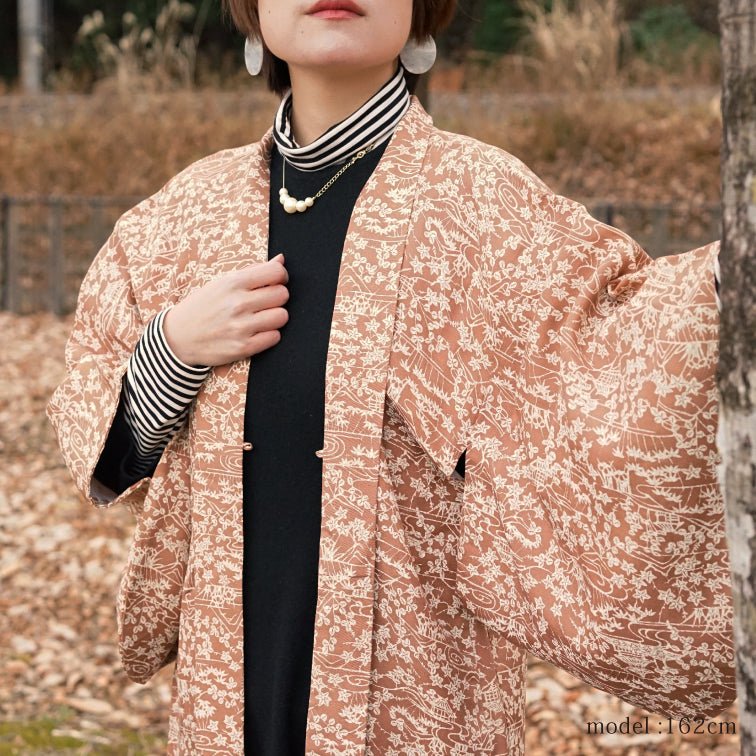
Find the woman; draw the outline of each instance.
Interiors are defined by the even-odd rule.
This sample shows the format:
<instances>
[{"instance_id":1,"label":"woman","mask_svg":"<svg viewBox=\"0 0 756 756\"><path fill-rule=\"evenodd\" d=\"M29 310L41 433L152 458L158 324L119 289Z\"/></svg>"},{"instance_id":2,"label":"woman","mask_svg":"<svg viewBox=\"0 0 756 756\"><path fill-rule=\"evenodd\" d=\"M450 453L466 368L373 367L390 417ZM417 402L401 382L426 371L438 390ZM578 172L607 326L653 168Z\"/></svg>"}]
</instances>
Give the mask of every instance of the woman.
<instances>
[{"instance_id":1,"label":"woman","mask_svg":"<svg viewBox=\"0 0 756 756\"><path fill-rule=\"evenodd\" d=\"M175 658L168 751L183 754L522 754L523 692L528 651L625 700L666 716L711 716L734 700L729 564L716 466L716 366L718 314L713 276L718 244L654 261L628 236L591 218L583 207L555 194L514 156L470 137L438 130L411 91L434 57L431 39L453 15L453 1L361 0L339 12L292 0L227 0L236 23L247 38L247 66L282 97L273 124L260 141L199 160L121 218L83 281L66 355L68 372L47 407L77 488L94 506L130 505L138 519L117 602L119 652L129 678L143 683Z\"/></svg>"}]
</instances>

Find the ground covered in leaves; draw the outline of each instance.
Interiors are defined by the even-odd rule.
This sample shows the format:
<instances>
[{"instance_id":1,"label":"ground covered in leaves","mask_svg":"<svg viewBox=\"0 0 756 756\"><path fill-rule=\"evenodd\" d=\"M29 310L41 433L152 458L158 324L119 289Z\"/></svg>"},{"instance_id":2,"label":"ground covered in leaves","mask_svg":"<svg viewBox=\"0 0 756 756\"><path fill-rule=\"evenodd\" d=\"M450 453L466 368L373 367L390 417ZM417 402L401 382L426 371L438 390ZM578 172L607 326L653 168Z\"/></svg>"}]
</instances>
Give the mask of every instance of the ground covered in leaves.
<instances>
[{"instance_id":1,"label":"ground covered in leaves","mask_svg":"<svg viewBox=\"0 0 756 756\"><path fill-rule=\"evenodd\" d=\"M121 670L115 645L114 597L134 526L133 515L125 509L96 510L80 499L65 468L43 408L64 374L63 350L73 316L61 319L45 314L21 317L0 311L0 330L4 335L6 359L0 363L0 754L163 754L165 747L172 664L146 685L132 684ZM592 688L563 671L534 658L529 665L527 685L527 754L623 755L666 754L736 756L738 737L726 734L726 722L737 723L736 706L704 724L705 733L684 733L676 720L662 725L674 734L660 734L654 716L650 733L586 735L586 721L641 723L647 713Z\"/></svg>"}]
</instances>

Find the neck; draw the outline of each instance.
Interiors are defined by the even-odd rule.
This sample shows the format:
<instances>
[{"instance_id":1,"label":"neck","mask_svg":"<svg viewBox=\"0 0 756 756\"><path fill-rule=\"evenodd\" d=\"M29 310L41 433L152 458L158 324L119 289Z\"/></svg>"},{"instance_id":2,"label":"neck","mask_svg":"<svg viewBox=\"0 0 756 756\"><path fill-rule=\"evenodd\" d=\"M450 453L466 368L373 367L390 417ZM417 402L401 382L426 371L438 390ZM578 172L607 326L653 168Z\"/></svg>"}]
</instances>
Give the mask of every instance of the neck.
<instances>
[{"instance_id":1,"label":"neck","mask_svg":"<svg viewBox=\"0 0 756 756\"><path fill-rule=\"evenodd\" d=\"M321 72L289 65L292 95L290 123L294 140L301 147L309 145L329 128L344 119L355 111L371 97L397 70L398 62L394 60L376 67L361 69L357 75L352 72L342 76L330 74L326 76Z\"/></svg>"}]
</instances>

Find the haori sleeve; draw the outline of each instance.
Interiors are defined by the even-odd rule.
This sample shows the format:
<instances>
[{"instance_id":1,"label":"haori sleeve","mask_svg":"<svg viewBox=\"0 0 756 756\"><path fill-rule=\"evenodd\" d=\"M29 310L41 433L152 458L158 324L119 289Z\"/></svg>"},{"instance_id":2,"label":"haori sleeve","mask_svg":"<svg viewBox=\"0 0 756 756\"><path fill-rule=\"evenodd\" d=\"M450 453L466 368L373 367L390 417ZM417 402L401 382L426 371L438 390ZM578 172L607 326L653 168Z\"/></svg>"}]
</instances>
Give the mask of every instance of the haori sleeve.
<instances>
[{"instance_id":1,"label":"haori sleeve","mask_svg":"<svg viewBox=\"0 0 756 756\"><path fill-rule=\"evenodd\" d=\"M65 346L65 375L46 404L46 414L54 429L63 458L77 489L87 502L99 508L123 504L137 507L143 503L150 478L142 476L118 494L97 480L94 473L121 401L122 382L135 347L146 326L135 298L130 269L130 251L147 245L156 232L158 193L146 199L120 217L106 242L99 250L84 277L79 292L72 328Z\"/></svg>"},{"instance_id":2,"label":"haori sleeve","mask_svg":"<svg viewBox=\"0 0 756 756\"><path fill-rule=\"evenodd\" d=\"M481 270L474 310L476 394L469 425L458 563L458 587L469 607L488 627L596 687L650 711L676 717L715 715L735 698L731 584L723 499L718 482L718 394L715 381L719 319L713 270L720 246L715 242L682 254L653 259L629 236L592 218L584 206L554 194L526 173L515 171L491 190L492 203L481 210Z\"/></svg>"}]
</instances>

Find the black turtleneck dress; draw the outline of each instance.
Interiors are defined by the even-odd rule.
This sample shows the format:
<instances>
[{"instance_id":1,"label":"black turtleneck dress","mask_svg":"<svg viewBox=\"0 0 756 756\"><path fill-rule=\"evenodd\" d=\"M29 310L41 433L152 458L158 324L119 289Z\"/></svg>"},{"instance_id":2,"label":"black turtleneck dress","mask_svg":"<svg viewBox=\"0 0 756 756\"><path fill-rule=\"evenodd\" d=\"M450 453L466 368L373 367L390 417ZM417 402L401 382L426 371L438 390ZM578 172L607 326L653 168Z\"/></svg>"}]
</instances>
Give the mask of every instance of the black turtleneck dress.
<instances>
[{"instance_id":1,"label":"black turtleneck dress","mask_svg":"<svg viewBox=\"0 0 756 756\"><path fill-rule=\"evenodd\" d=\"M281 342L251 358L245 417L245 439L251 441L254 449L244 453L244 563L245 753L268 756L304 754L316 604L321 508L322 460L313 453L323 447L326 357L342 250L351 215L358 196L386 148L387 139L346 170L305 213L287 214L279 202L278 191L281 186L282 158L277 148L272 151L271 171L269 259L283 251L289 278L288 322L281 330ZM306 172L286 165L286 187L294 198L313 196L344 163Z\"/></svg>"}]
</instances>

